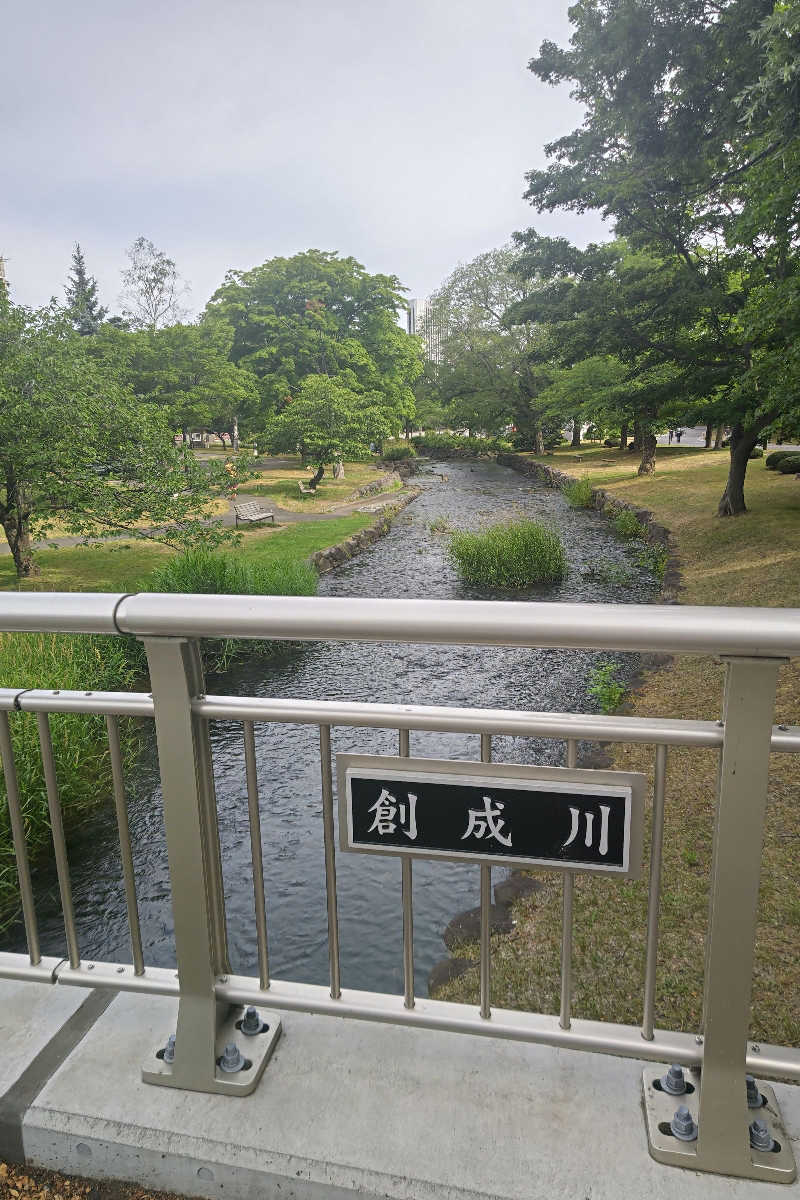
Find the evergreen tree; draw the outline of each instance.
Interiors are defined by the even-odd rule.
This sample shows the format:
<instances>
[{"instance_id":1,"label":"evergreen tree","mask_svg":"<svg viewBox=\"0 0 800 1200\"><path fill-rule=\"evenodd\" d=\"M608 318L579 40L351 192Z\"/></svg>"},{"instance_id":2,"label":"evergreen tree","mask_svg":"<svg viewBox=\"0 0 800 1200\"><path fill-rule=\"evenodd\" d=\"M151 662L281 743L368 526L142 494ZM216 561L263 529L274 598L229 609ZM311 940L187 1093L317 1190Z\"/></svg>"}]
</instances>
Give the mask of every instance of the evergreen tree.
<instances>
[{"instance_id":1,"label":"evergreen tree","mask_svg":"<svg viewBox=\"0 0 800 1200\"><path fill-rule=\"evenodd\" d=\"M75 330L83 336L96 334L106 315L108 310L99 304L96 278L87 275L85 260L79 244L76 242L72 257L72 269L65 288L68 316Z\"/></svg>"}]
</instances>

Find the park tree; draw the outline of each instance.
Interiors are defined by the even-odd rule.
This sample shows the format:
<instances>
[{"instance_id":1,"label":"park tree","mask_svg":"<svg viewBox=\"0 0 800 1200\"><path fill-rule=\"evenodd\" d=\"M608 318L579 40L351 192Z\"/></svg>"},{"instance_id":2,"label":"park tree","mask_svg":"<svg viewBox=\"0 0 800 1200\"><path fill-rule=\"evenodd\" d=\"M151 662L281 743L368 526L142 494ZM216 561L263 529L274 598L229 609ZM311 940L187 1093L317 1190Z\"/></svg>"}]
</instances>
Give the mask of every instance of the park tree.
<instances>
[{"instance_id":1,"label":"park tree","mask_svg":"<svg viewBox=\"0 0 800 1200\"><path fill-rule=\"evenodd\" d=\"M257 422L259 413L259 395L255 378L249 370L230 361L229 355L233 339L233 330L224 322L209 320L196 324L177 324L154 330L142 330L127 335L130 353L127 366L127 376L136 395L161 409L171 430L183 432L185 442L190 428L205 428L230 437L232 446L238 439L240 424L245 428Z\"/></svg>"},{"instance_id":2,"label":"park tree","mask_svg":"<svg viewBox=\"0 0 800 1200\"><path fill-rule=\"evenodd\" d=\"M181 279L175 263L164 251L157 249L150 240L140 235L126 252L131 265L122 272L123 289L120 298L123 308L123 316L128 328L153 331L180 321L185 314L182 302L188 294L188 285Z\"/></svg>"},{"instance_id":3,"label":"park tree","mask_svg":"<svg viewBox=\"0 0 800 1200\"><path fill-rule=\"evenodd\" d=\"M796 309L798 156L796 6L765 0L580 0L569 10L574 30L568 50L546 41L529 67L541 80L554 84L570 81L575 98L585 106L585 119L578 129L546 147L552 165L529 173L527 196L539 211L596 209L609 219L633 255L644 254L659 265L650 283L667 282L683 302L684 345L676 356L659 331L659 305L670 304L669 289L653 290L626 354L647 371L673 361L690 398L699 398L703 386L714 405L724 400L733 430L729 479L718 510L722 516L744 511L744 476L750 449L792 400L793 348L797 343ZM532 230L526 237L535 261L542 247ZM592 263L584 258L575 277L585 282ZM605 267L610 292L614 277ZM587 353L604 352L597 343Z\"/></svg>"},{"instance_id":4,"label":"park tree","mask_svg":"<svg viewBox=\"0 0 800 1200\"><path fill-rule=\"evenodd\" d=\"M368 454L371 444L379 443L393 432L391 419L387 412L381 393L355 392L344 385L340 380L327 375L310 375L303 380L294 396L287 400L281 412L270 419L266 429L266 440L271 449L277 452L301 453L304 460L313 464L316 470L310 485L315 488L322 478L327 464L343 464L344 458L356 458Z\"/></svg>"},{"instance_id":5,"label":"park tree","mask_svg":"<svg viewBox=\"0 0 800 1200\"><path fill-rule=\"evenodd\" d=\"M100 305L98 295L98 287L95 277L87 274L84 256L79 243L76 243L73 250L71 271L65 289L68 316L74 328L81 336L97 335L108 310Z\"/></svg>"},{"instance_id":6,"label":"park tree","mask_svg":"<svg viewBox=\"0 0 800 1200\"><path fill-rule=\"evenodd\" d=\"M215 544L226 536L219 522L208 520L207 504L231 484L223 470L202 471L188 452L175 446L167 424L157 407L137 401L121 378L119 363L97 353L75 332L67 315L54 306L33 312L0 297L0 519L19 578L36 574L33 541L48 537L56 523L67 533L85 538L101 535L124 535L160 541L170 545Z\"/></svg>"},{"instance_id":7,"label":"park tree","mask_svg":"<svg viewBox=\"0 0 800 1200\"><path fill-rule=\"evenodd\" d=\"M481 254L467 264L460 264L431 296L430 313L440 332L440 361L437 365L437 395L450 424L495 434L512 422L527 434L535 448L544 449L544 412L536 398L550 380L533 353L542 342L541 332L529 324L507 320L508 312L525 301L532 286L513 270L519 255L513 247L506 246Z\"/></svg>"},{"instance_id":8,"label":"park tree","mask_svg":"<svg viewBox=\"0 0 800 1200\"><path fill-rule=\"evenodd\" d=\"M308 376L326 374L354 393L380 393L393 433L415 414L412 385L422 369L421 344L397 325L397 311L404 306L403 289L395 276L371 275L354 258L312 249L288 258L274 258L248 271L230 271L206 308L206 319L223 319L233 328L232 361L251 370L258 380L264 421L273 412L278 412Z\"/></svg>"}]
</instances>

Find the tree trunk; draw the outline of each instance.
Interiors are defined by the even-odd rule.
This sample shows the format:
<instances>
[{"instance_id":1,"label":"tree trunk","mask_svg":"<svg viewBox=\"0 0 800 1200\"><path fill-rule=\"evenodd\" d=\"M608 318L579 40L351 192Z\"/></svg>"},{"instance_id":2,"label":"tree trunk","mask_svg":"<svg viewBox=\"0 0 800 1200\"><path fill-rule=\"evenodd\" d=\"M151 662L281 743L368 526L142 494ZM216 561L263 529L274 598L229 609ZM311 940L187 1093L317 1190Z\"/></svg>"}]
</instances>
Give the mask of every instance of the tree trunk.
<instances>
[{"instance_id":1,"label":"tree trunk","mask_svg":"<svg viewBox=\"0 0 800 1200\"><path fill-rule=\"evenodd\" d=\"M239 438L238 415L235 415L233 419L232 436L232 448L235 452L239 452Z\"/></svg>"},{"instance_id":2,"label":"tree trunk","mask_svg":"<svg viewBox=\"0 0 800 1200\"><path fill-rule=\"evenodd\" d=\"M337 460L334 464L333 472L333 476L336 480L345 478L345 472L343 463L341 460Z\"/></svg>"},{"instance_id":3,"label":"tree trunk","mask_svg":"<svg viewBox=\"0 0 800 1200\"><path fill-rule=\"evenodd\" d=\"M721 444L723 440L724 428L722 424L719 424L716 429L713 449L717 450L721 448Z\"/></svg>"},{"instance_id":4,"label":"tree trunk","mask_svg":"<svg viewBox=\"0 0 800 1200\"><path fill-rule=\"evenodd\" d=\"M705 448L708 449L711 447L712 438L713 434L713 423L707 423L705 430Z\"/></svg>"},{"instance_id":5,"label":"tree trunk","mask_svg":"<svg viewBox=\"0 0 800 1200\"><path fill-rule=\"evenodd\" d=\"M624 422L621 427L620 442L620 450L623 451L627 450L628 438L628 423Z\"/></svg>"},{"instance_id":6,"label":"tree trunk","mask_svg":"<svg viewBox=\"0 0 800 1200\"><path fill-rule=\"evenodd\" d=\"M16 484L15 476L11 475L6 477L6 488L7 502L2 511L2 524L15 566L18 578L27 578L41 573L33 560L33 548L30 532L30 521L31 509L24 489Z\"/></svg>"},{"instance_id":7,"label":"tree trunk","mask_svg":"<svg viewBox=\"0 0 800 1200\"><path fill-rule=\"evenodd\" d=\"M747 511L744 495L744 485L749 455L758 441L759 435L758 430L745 433L742 424L738 423L732 430L731 434L729 474L725 489L719 503L717 514L721 517L741 514Z\"/></svg>"},{"instance_id":8,"label":"tree trunk","mask_svg":"<svg viewBox=\"0 0 800 1200\"><path fill-rule=\"evenodd\" d=\"M631 452L638 452L642 450L642 423L640 419L635 419L633 425L633 439L627 449Z\"/></svg>"},{"instance_id":9,"label":"tree trunk","mask_svg":"<svg viewBox=\"0 0 800 1200\"><path fill-rule=\"evenodd\" d=\"M639 475L654 475L656 467L656 452L657 440L655 435L647 427L642 429L641 444L641 461L637 473Z\"/></svg>"},{"instance_id":10,"label":"tree trunk","mask_svg":"<svg viewBox=\"0 0 800 1200\"><path fill-rule=\"evenodd\" d=\"M309 482L309 485L314 491L324 475L325 467L322 463L318 465L316 472Z\"/></svg>"},{"instance_id":11,"label":"tree trunk","mask_svg":"<svg viewBox=\"0 0 800 1200\"><path fill-rule=\"evenodd\" d=\"M579 415L572 418L572 425L573 429L572 434L572 440L571 444L572 448L577 449L581 448L581 423Z\"/></svg>"},{"instance_id":12,"label":"tree trunk","mask_svg":"<svg viewBox=\"0 0 800 1200\"><path fill-rule=\"evenodd\" d=\"M538 425L534 429L534 453L538 456L544 455L544 441L542 427Z\"/></svg>"}]
</instances>

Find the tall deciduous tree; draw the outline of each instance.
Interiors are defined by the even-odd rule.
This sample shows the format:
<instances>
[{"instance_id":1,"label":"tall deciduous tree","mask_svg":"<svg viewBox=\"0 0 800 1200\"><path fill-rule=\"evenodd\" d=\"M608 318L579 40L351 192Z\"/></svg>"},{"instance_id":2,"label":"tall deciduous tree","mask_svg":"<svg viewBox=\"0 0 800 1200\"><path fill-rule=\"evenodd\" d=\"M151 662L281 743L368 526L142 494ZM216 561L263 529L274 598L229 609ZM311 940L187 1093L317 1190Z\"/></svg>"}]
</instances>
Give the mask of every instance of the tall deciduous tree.
<instances>
[{"instance_id":1,"label":"tall deciduous tree","mask_svg":"<svg viewBox=\"0 0 800 1200\"><path fill-rule=\"evenodd\" d=\"M88 275L83 254L79 243L76 243L73 250L71 271L65 289L68 316L75 330L83 336L96 334L100 328L108 310L100 305L98 295L98 287L95 277Z\"/></svg>"},{"instance_id":2,"label":"tall deciduous tree","mask_svg":"<svg viewBox=\"0 0 800 1200\"><path fill-rule=\"evenodd\" d=\"M55 522L72 534L85 538L102 534L144 537L175 545L214 543L226 536L219 522L206 519L205 505L231 485L223 470L201 471L191 455L173 446L170 431L155 406L139 403L120 378L119 365L88 349L88 341L74 331L64 313L54 307L33 312L11 304L0 295L0 520L20 578L36 573L33 540L46 536Z\"/></svg>"},{"instance_id":3,"label":"tall deciduous tree","mask_svg":"<svg viewBox=\"0 0 800 1200\"><path fill-rule=\"evenodd\" d=\"M367 453L372 442L380 442L392 433L392 423L380 393L357 393L346 387L340 380L324 375L313 375L305 378L298 388L298 392L284 407L281 413L272 417L267 426L266 435L271 449L293 453L300 449L304 458L315 465L316 472L311 485L316 486L323 476L325 466L332 463L340 463L347 457L358 457Z\"/></svg>"},{"instance_id":4,"label":"tall deciduous tree","mask_svg":"<svg viewBox=\"0 0 800 1200\"><path fill-rule=\"evenodd\" d=\"M131 265L122 272L123 290L120 297L123 307L123 315L129 327L135 329L154 330L180 322L186 311L181 303L188 293L188 286L180 277L175 262L149 240L140 235L126 252Z\"/></svg>"},{"instance_id":5,"label":"tall deciduous tree","mask_svg":"<svg viewBox=\"0 0 800 1200\"><path fill-rule=\"evenodd\" d=\"M569 10L574 29L569 50L544 42L530 69L546 83L569 81L587 113L581 127L546 148L553 164L529 173L527 196L539 211L597 209L611 220L634 254L644 253L662 265L662 274L684 303L685 342L698 341L693 361L674 356L657 334L630 345L627 352L648 368L674 361L679 370L717 375L708 395L725 398L733 428L729 482L718 508L722 516L744 511L744 478L749 450L791 401L792 354L797 341L796 305L798 193L797 22L785 14L797 6L758 0L580 0ZM659 305L671 302L666 288L642 310L659 324Z\"/></svg>"},{"instance_id":6,"label":"tall deciduous tree","mask_svg":"<svg viewBox=\"0 0 800 1200\"><path fill-rule=\"evenodd\" d=\"M297 394L303 379L318 374L331 376L352 392L380 393L395 432L414 414L413 382L422 369L421 345L397 325L397 312L404 304L401 285L395 276L369 275L355 259L313 249L289 258L274 258L249 271L231 271L206 308L206 316L225 319L234 330L231 360L252 370L258 380L265 418Z\"/></svg>"}]
</instances>

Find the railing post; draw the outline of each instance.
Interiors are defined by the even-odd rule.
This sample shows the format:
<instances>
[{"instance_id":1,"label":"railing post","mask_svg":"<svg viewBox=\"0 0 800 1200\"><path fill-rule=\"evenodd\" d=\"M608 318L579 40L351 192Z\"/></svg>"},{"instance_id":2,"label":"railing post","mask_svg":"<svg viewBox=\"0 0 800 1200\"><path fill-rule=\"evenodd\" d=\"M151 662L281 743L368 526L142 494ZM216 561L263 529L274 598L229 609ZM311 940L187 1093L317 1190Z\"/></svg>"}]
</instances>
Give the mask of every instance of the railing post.
<instances>
[{"instance_id":1,"label":"railing post","mask_svg":"<svg viewBox=\"0 0 800 1200\"><path fill-rule=\"evenodd\" d=\"M271 1015L269 1035L245 1039L236 1037L235 1020L240 1011L216 1001L215 988L218 979L229 973L221 863L212 762L207 723L192 713L192 699L204 693L203 674L198 642L182 638L144 638L152 688L170 881L180 996L173 1063L152 1059L141 1071L144 1081L196 1091L246 1094L254 1089L279 1033L280 1022ZM217 1063L227 1044L238 1041L245 1049L252 1067L233 1073L222 1072Z\"/></svg>"},{"instance_id":2,"label":"railing post","mask_svg":"<svg viewBox=\"0 0 800 1200\"><path fill-rule=\"evenodd\" d=\"M665 1097L672 1109L685 1101L698 1125L697 1141L658 1140L650 1121L651 1150L658 1159L709 1172L788 1182L794 1178L793 1158L774 1103L754 1112L747 1107L745 1072L751 1009L752 978L773 715L778 670L784 659L726 657L724 736L715 819L705 968L703 1054L698 1109L691 1104L691 1097ZM770 1120L783 1152L779 1154L750 1150L749 1122L762 1117Z\"/></svg>"}]
</instances>

